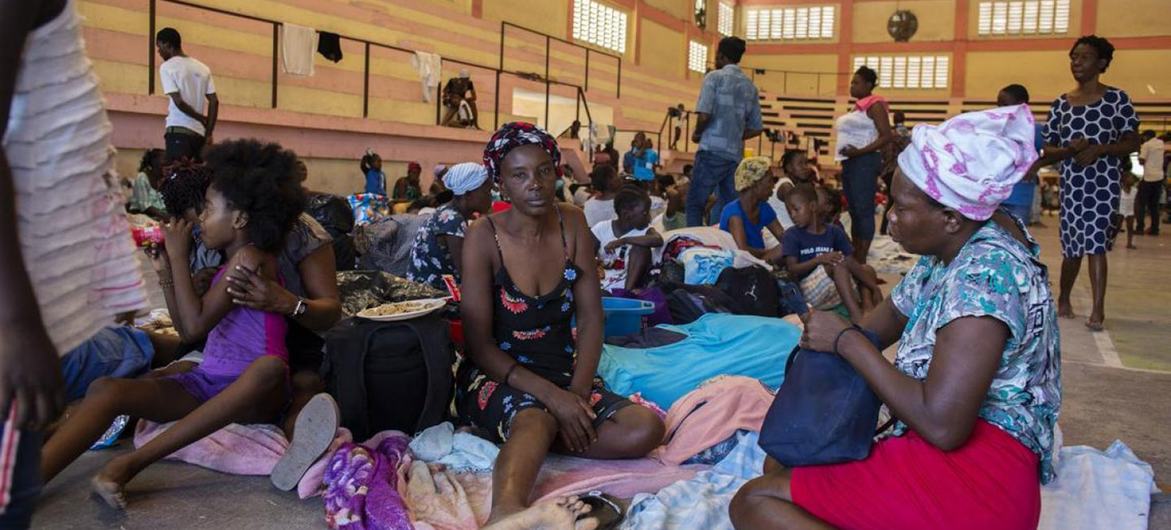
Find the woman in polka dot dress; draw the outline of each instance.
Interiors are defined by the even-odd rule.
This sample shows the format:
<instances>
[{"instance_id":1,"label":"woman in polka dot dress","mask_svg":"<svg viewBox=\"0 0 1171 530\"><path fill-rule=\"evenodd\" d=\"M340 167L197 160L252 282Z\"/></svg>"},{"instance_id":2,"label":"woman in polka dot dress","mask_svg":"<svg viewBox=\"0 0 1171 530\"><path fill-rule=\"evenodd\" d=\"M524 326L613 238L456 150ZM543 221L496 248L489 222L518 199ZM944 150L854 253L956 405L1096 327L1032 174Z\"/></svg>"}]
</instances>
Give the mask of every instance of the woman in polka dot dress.
<instances>
[{"instance_id":1,"label":"woman in polka dot dress","mask_svg":"<svg viewBox=\"0 0 1171 530\"><path fill-rule=\"evenodd\" d=\"M1102 84L1099 79L1111 63L1114 48L1106 39L1092 35L1079 38L1069 53L1071 71L1078 87L1054 101L1044 133L1046 143L1044 163L1060 162L1060 182L1061 204L1060 235L1063 258L1059 304L1059 316L1074 318L1070 295L1081 267L1082 257L1088 255L1093 304L1086 326L1094 331L1103 330L1109 232L1120 200L1121 159L1139 148L1138 117L1125 91Z\"/></svg>"}]
</instances>

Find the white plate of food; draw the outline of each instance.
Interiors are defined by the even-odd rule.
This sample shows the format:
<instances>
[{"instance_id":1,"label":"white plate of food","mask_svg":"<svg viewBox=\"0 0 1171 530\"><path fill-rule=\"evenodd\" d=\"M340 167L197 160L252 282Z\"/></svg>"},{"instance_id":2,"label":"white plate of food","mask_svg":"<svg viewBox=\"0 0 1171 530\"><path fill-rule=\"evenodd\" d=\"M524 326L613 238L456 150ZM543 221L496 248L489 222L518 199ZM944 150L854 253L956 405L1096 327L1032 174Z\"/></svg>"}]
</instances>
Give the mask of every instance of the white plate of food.
<instances>
[{"instance_id":1,"label":"white plate of food","mask_svg":"<svg viewBox=\"0 0 1171 530\"><path fill-rule=\"evenodd\" d=\"M358 317L381 322L391 322L411 319L429 314L438 310L446 305L447 299L421 299L391 303L363 310L357 314Z\"/></svg>"}]
</instances>

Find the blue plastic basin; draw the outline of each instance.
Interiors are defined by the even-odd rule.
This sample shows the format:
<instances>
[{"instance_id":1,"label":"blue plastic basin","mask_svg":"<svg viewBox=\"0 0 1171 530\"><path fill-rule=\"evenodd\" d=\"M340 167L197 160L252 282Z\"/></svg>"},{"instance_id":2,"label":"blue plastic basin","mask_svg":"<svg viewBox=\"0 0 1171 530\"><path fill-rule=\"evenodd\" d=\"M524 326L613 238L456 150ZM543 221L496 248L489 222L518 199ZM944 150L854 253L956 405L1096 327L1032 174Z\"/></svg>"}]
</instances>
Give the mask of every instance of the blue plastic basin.
<instances>
[{"instance_id":1,"label":"blue plastic basin","mask_svg":"<svg viewBox=\"0 0 1171 530\"><path fill-rule=\"evenodd\" d=\"M602 297L602 303L604 314L604 337L623 336L639 333L643 326L643 317L654 312L655 306L653 302L635 299L615 297Z\"/></svg>"}]
</instances>

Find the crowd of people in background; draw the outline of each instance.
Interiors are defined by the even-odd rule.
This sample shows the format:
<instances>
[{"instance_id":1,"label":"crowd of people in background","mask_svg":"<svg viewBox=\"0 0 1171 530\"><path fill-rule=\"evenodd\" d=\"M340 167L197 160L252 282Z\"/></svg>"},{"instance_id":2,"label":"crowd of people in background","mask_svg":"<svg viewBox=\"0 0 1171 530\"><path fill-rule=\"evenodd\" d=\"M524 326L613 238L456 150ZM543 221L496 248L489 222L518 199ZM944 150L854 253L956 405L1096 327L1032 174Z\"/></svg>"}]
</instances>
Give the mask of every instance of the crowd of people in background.
<instances>
[{"instance_id":1,"label":"crowd of people in background","mask_svg":"<svg viewBox=\"0 0 1171 530\"><path fill-rule=\"evenodd\" d=\"M769 462L764 477L750 482L731 505L736 528L771 528L780 523L927 527L977 512L979 521L1037 521L1039 483L1052 479L1053 426L1060 404L1055 316L1072 317L1071 289L1087 255L1094 302L1085 326L1100 331L1105 323L1106 256L1124 218L1128 237L1158 234L1166 163L1163 139L1143 131L1127 93L1101 82L1115 51L1105 38L1083 36L1068 53L1076 87L1053 102L1047 122L1034 124L1025 87L1009 84L997 96L999 108L911 128L881 95L876 71L861 66L850 79L851 110L835 121L837 178L821 178L816 153L787 149L778 160L745 154L745 141L763 133L758 91L739 65L747 47L739 37L723 38L695 105L695 164L669 175L652 141L639 132L621 159L612 142L597 146L588 175L574 175L552 135L528 123L506 123L490 139L481 158L435 167L425 194L420 163L408 161L404 175L389 182L381 156L369 148L359 161L362 191L345 198L356 233L392 222L398 233L386 243L363 244L348 261L335 254L338 237L305 211L315 195L304 187L310 171L294 152L257 140L214 141L219 103L209 68L184 53L180 33L168 27L157 34L162 86L170 101L162 148L147 150L127 188L126 210L162 223L163 240L148 250L182 345L151 342L155 358L142 371L176 360L149 374L74 373L66 379L86 397L46 443L22 450L13 506L36 496L36 472L50 480L97 440L119 414L177 424L153 441L106 464L92 486L107 504L125 507L124 486L149 464L231 422L283 421L296 445L297 417L321 392L321 335L341 318L336 272L366 262L460 298L467 359L457 370L457 417L503 447L494 469L491 526L524 512L547 451L604 459L643 457L663 440L665 426L657 415L608 390L596 373L602 344L602 295L638 298L661 275L663 249L674 234L712 225L727 234L740 252L798 288L813 311L805 315L803 347L841 353L899 417L898 435L877 444L873 458L851 465L788 470ZM38 430L57 417L59 376L44 351L73 355L83 338L57 339L66 316L48 309L0 348L4 367L33 362L37 376L4 382L20 403L11 420ZM0 282L10 294L0 310L6 316L38 305L31 286L42 279L22 268L42 250L23 217L0 232ZM1055 305L1027 225L1054 205L1049 188L1037 189L1042 168L1057 164L1062 255L1060 292ZM892 238L924 259L886 296L869 258L881 201ZM465 71L443 88L444 125L478 127L475 88ZM0 213L14 220L13 194L28 194L33 173L7 162L0 169ZM95 321L143 306L129 296L103 306ZM45 96L19 91L0 100L0 125L25 122L6 119L14 101ZM979 496L950 465L990 476ZM932 472L898 485L898 471L920 465ZM878 352L902 340L893 368ZM988 286L1025 277L1010 294ZM1135 151L1143 168L1140 180L1126 164ZM930 502L930 522L911 508ZM121 217L96 207L104 223Z\"/></svg>"}]
</instances>

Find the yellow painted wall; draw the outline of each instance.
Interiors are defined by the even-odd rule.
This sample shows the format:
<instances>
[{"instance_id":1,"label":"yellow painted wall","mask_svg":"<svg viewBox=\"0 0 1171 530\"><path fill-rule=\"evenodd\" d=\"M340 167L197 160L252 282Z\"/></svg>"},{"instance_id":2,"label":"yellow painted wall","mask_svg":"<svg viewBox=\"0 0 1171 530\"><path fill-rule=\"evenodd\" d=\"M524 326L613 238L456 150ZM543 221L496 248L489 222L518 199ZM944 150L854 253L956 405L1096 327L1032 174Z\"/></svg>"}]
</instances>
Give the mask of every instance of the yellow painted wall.
<instances>
[{"instance_id":1,"label":"yellow painted wall","mask_svg":"<svg viewBox=\"0 0 1171 530\"><path fill-rule=\"evenodd\" d=\"M756 84L762 90L775 95L787 94L794 96L833 96L836 88L836 80L835 75L817 74L767 72L756 76ZM746 54L741 63L750 77L752 68L761 68L794 72L835 72L837 67L837 56L833 54L797 54L775 55Z\"/></svg>"},{"instance_id":2,"label":"yellow painted wall","mask_svg":"<svg viewBox=\"0 0 1171 530\"><path fill-rule=\"evenodd\" d=\"M667 76L678 78L683 77L687 58L687 47L688 43L683 34L647 19L642 19L640 30L641 34L640 49L640 64L644 69Z\"/></svg>"},{"instance_id":3,"label":"yellow painted wall","mask_svg":"<svg viewBox=\"0 0 1171 530\"><path fill-rule=\"evenodd\" d=\"M965 98L979 100L993 100L1001 87L1018 82L1023 85L1030 91L1031 100L1041 101L1055 97L1073 86L1073 81L1069 72L1068 59L1064 51L1015 51L1013 52L972 52L967 55L967 71L965 87Z\"/></svg>"},{"instance_id":4,"label":"yellow painted wall","mask_svg":"<svg viewBox=\"0 0 1171 530\"><path fill-rule=\"evenodd\" d=\"M567 20L570 15L570 0L483 0L483 19L510 22L555 36L565 38L568 26Z\"/></svg>"},{"instance_id":5,"label":"yellow painted wall","mask_svg":"<svg viewBox=\"0 0 1171 530\"><path fill-rule=\"evenodd\" d=\"M1171 26L1168 22L1168 16L1171 12L1171 3L1166 0L1098 0L1097 34L1110 37L1123 35L1130 36L1164 36L1171 35Z\"/></svg>"},{"instance_id":6,"label":"yellow painted wall","mask_svg":"<svg viewBox=\"0 0 1171 530\"><path fill-rule=\"evenodd\" d=\"M1164 49L1160 50L1116 50L1113 62L1103 78L1106 83L1124 89L1137 99L1164 98L1171 97L1171 73L1165 66L1171 63L1171 50ZM1152 95L1146 86L1156 89L1156 93Z\"/></svg>"},{"instance_id":7,"label":"yellow painted wall","mask_svg":"<svg viewBox=\"0 0 1171 530\"><path fill-rule=\"evenodd\" d=\"M954 39L955 9L955 0L922 0L920 1L891 1L857 2L852 5L853 13L853 41L858 43L891 42L892 40L887 31L887 22L892 14L898 9L910 10L917 16L919 26L918 30L912 38L910 42L945 41Z\"/></svg>"},{"instance_id":8,"label":"yellow painted wall","mask_svg":"<svg viewBox=\"0 0 1171 530\"><path fill-rule=\"evenodd\" d=\"M694 0L645 0L645 3L668 13L674 17L681 20L693 20L694 4Z\"/></svg>"}]
</instances>

